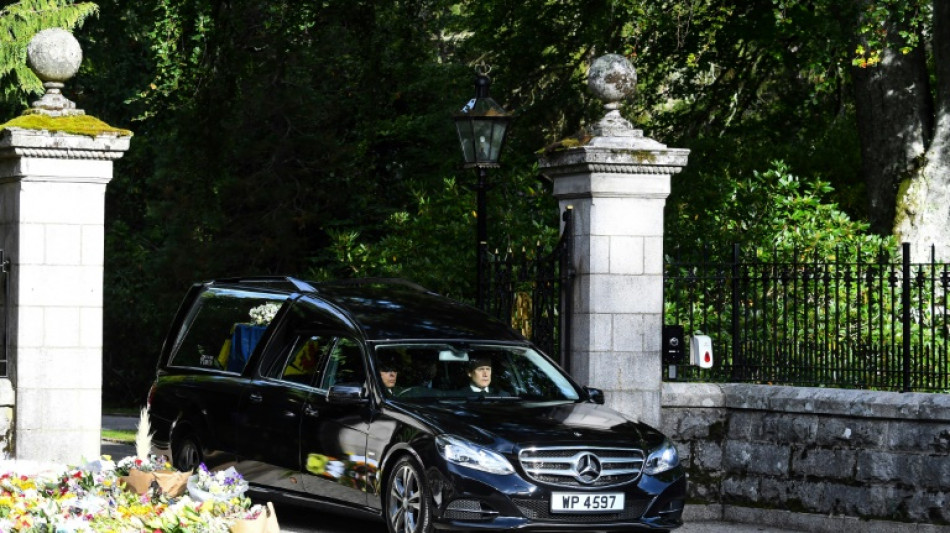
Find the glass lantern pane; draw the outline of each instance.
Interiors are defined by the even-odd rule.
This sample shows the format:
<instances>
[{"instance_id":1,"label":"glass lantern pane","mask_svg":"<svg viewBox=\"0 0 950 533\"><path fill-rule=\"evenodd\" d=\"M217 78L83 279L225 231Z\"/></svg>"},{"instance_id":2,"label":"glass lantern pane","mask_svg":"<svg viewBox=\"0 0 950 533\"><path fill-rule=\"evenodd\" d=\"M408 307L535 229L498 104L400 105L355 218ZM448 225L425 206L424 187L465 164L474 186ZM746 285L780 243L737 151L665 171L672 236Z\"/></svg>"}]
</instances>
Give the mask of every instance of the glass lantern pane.
<instances>
[{"instance_id":1,"label":"glass lantern pane","mask_svg":"<svg viewBox=\"0 0 950 533\"><path fill-rule=\"evenodd\" d=\"M474 134L471 120L456 120L456 125L463 154L464 159L466 163L475 163Z\"/></svg>"},{"instance_id":2,"label":"glass lantern pane","mask_svg":"<svg viewBox=\"0 0 950 533\"><path fill-rule=\"evenodd\" d=\"M492 136L493 130L492 125L492 121L488 120L476 120L472 121L474 126L476 158L477 162L494 162L491 158L492 154Z\"/></svg>"},{"instance_id":3,"label":"glass lantern pane","mask_svg":"<svg viewBox=\"0 0 950 533\"><path fill-rule=\"evenodd\" d=\"M500 158L500 153L505 137L505 133L507 126L507 121L493 121L491 143L490 160L497 163Z\"/></svg>"}]
</instances>

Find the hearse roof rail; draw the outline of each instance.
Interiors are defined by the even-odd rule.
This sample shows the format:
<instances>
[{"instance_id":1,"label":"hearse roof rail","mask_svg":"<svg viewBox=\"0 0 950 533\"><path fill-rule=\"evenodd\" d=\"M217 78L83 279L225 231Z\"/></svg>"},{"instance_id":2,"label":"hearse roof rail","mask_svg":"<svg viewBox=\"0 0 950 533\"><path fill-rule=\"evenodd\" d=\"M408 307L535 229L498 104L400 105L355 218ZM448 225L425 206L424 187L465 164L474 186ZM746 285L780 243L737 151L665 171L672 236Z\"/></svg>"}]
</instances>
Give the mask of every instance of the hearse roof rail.
<instances>
[{"instance_id":1,"label":"hearse roof rail","mask_svg":"<svg viewBox=\"0 0 950 533\"><path fill-rule=\"evenodd\" d=\"M270 289L287 290L312 293L317 291L311 283L289 276L251 276L247 277L224 278L214 280L215 283L238 284Z\"/></svg>"}]
</instances>

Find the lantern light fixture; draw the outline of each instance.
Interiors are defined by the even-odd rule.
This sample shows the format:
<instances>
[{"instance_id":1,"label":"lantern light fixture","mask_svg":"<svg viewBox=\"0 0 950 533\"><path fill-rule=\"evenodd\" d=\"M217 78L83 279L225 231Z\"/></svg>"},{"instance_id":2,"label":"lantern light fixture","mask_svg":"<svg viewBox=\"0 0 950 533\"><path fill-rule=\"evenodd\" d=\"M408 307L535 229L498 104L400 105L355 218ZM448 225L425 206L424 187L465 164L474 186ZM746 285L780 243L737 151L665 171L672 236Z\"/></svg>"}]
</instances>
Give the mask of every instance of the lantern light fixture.
<instances>
[{"instance_id":1,"label":"lantern light fixture","mask_svg":"<svg viewBox=\"0 0 950 533\"><path fill-rule=\"evenodd\" d=\"M475 88L475 97L468 101L462 109L453 115L463 154L465 168L493 168L499 166L499 159L507 134L508 126L512 117L489 94L491 82L485 69L481 69L476 73Z\"/></svg>"}]
</instances>

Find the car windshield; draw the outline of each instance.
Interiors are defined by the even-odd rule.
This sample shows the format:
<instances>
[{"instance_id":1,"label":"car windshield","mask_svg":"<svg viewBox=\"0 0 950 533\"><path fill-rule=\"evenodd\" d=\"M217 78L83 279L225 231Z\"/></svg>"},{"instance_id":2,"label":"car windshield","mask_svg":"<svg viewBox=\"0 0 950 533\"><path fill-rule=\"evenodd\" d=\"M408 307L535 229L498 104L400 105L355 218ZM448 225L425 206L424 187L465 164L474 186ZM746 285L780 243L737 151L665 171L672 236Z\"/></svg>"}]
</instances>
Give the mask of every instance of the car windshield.
<instances>
[{"instance_id":1,"label":"car windshield","mask_svg":"<svg viewBox=\"0 0 950 533\"><path fill-rule=\"evenodd\" d=\"M542 355L529 347L482 344L414 344L379 344L375 350L377 371L380 385L386 395L409 401L416 399L457 399L462 400L499 399L543 401L575 401L579 399L579 392L564 373Z\"/></svg>"}]
</instances>

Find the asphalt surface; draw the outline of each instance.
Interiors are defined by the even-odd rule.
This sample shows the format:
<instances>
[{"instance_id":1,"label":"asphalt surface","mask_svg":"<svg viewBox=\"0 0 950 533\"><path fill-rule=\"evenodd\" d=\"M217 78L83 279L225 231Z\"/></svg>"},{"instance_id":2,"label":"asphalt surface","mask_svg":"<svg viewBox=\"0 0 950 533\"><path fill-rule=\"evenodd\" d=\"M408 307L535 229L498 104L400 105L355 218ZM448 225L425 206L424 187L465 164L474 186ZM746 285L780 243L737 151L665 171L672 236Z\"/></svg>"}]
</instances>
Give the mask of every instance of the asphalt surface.
<instances>
[{"instance_id":1,"label":"asphalt surface","mask_svg":"<svg viewBox=\"0 0 950 533\"><path fill-rule=\"evenodd\" d=\"M387 533L387 527L381 522L334 515L305 507L292 505L274 505L282 533L352 533L356 531L363 533ZM703 521L687 521L684 526L676 530L677 533L795 533L803 530L781 529L757 525L705 520ZM103 416L103 429L112 429L135 430L139 419L133 417L111 416ZM114 461L135 454L134 446L119 444L103 440L101 453L111 455ZM588 531L579 526L578 531Z\"/></svg>"}]
</instances>

